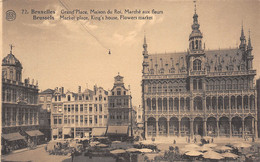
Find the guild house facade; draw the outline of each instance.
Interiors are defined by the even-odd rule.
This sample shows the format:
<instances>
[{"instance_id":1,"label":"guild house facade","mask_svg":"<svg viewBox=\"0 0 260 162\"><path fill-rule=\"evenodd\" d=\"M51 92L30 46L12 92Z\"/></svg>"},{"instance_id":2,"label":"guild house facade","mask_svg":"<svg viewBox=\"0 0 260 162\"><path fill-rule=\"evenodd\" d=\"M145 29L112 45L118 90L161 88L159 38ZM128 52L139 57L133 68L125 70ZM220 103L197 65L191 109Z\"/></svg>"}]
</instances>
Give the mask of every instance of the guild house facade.
<instances>
[{"instance_id":1,"label":"guild house facade","mask_svg":"<svg viewBox=\"0 0 260 162\"><path fill-rule=\"evenodd\" d=\"M108 123L107 136L109 136L112 138L118 139L120 137L124 137L131 136L133 132L132 131L134 121L133 120L133 115L131 101L131 97L130 90L124 87L123 77L118 74L114 79L114 85L108 97L108 103L109 119Z\"/></svg>"},{"instance_id":2,"label":"guild house facade","mask_svg":"<svg viewBox=\"0 0 260 162\"><path fill-rule=\"evenodd\" d=\"M236 136L241 137L248 136L257 137L257 121L256 96L256 90L254 84L254 78L257 72L253 68L253 58L250 34L246 44L243 25L241 30L240 43L239 47L232 49L206 50L203 46L203 36L200 30L200 26L196 9L193 18L192 31L188 39L189 45L187 52L179 53L157 54L152 54L148 53L146 38L144 38L143 50L142 95L144 111L145 133L145 137L160 136L191 136L195 135L214 136L225 136L229 137Z\"/></svg>"},{"instance_id":3,"label":"guild house facade","mask_svg":"<svg viewBox=\"0 0 260 162\"><path fill-rule=\"evenodd\" d=\"M38 118L39 114L38 95L38 83L34 83L33 79L30 84L29 78L24 80L22 83L22 71L23 67L19 60L16 58L12 52L12 44L11 49L9 54L3 58L2 63L2 119L2 144L6 147L11 147L11 149L16 149L27 146L27 144L32 143L37 144L37 136L39 137L43 135L39 130L39 122Z\"/></svg>"},{"instance_id":4,"label":"guild house facade","mask_svg":"<svg viewBox=\"0 0 260 162\"><path fill-rule=\"evenodd\" d=\"M94 86L94 90L87 89L82 92L80 85L77 93L72 92L68 91L64 94L64 88L56 88L53 95L51 109L51 119L52 139L77 138L89 138L89 136L101 136L105 135L107 126L108 107L107 102L108 104L108 92L101 87Z\"/></svg>"}]
</instances>

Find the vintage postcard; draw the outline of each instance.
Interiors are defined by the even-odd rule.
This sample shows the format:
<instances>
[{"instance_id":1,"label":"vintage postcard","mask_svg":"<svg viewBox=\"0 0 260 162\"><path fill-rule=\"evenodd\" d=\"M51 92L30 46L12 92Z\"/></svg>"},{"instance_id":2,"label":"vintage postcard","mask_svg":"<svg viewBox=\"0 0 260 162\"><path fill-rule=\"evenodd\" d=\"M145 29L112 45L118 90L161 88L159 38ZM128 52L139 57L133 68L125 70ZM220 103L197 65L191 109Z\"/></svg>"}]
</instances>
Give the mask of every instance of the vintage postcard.
<instances>
[{"instance_id":1,"label":"vintage postcard","mask_svg":"<svg viewBox=\"0 0 260 162\"><path fill-rule=\"evenodd\" d=\"M1 162L44 162L48 161L63 162L101 162L186 161L260 161L260 144L259 140L260 122L260 80L259 76L260 64L260 21L260 2L256 0L138 0L1 0L2 41L1 138Z\"/></svg>"}]
</instances>

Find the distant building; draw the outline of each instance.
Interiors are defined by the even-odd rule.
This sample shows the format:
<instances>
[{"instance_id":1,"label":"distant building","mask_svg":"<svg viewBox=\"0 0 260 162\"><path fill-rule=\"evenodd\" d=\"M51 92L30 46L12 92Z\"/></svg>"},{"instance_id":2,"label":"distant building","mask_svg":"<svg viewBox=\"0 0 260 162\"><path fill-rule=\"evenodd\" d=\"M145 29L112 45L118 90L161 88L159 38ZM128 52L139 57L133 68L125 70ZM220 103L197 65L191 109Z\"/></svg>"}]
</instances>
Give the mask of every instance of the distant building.
<instances>
[{"instance_id":1,"label":"distant building","mask_svg":"<svg viewBox=\"0 0 260 162\"><path fill-rule=\"evenodd\" d=\"M191 26L192 30L188 38L189 44L187 52L154 54L148 53L146 38L144 40L143 48L142 95L145 120L145 137L160 136L189 136L193 137L194 135L211 136L246 137L244 136L256 137L258 133L257 130L257 123L256 94L256 90L253 84L256 71L253 67L253 57L250 35L246 44L243 26L241 30L240 43L239 47L233 49L205 50L205 45L203 48L203 35L201 31L196 8L193 17L193 23Z\"/></svg>"},{"instance_id":2,"label":"distant building","mask_svg":"<svg viewBox=\"0 0 260 162\"><path fill-rule=\"evenodd\" d=\"M12 52L12 45L11 50L7 56L3 58L2 63L2 137L4 141L1 143L6 146L10 146L15 148L12 149L24 147L29 143L38 144L37 137L43 135L39 130L39 119L38 90L38 83L34 83L34 79L30 82L29 78L24 80L22 83L22 71L23 67L19 60L16 58ZM14 146L14 142L20 140L20 145Z\"/></svg>"},{"instance_id":3,"label":"distant building","mask_svg":"<svg viewBox=\"0 0 260 162\"><path fill-rule=\"evenodd\" d=\"M55 91L51 89L47 89L39 93L39 99L38 97L40 107L39 120L40 131L44 133L45 137L49 140L51 139L51 113L52 99L54 92Z\"/></svg>"},{"instance_id":4,"label":"distant building","mask_svg":"<svg viewBox=\"0 0 260 162\"><path fill-rule=\"evenodd\" d=\"M107 135L116 138L120 136L125 137L132 135L132 126L133 128L132 117L133 115L131 101L131 95L129 89L126 89L124 85L123 78L123 77L118 74L114 79L114 85L108 97L108 103L109 119L108 124Z\"/></svg>"},{"instance_id":5,"label":"distant building","mask_svg":"<svg viewBox=\"0 0 260 162\"><path fill-rule=\"evenodd\" d=\"M143 128L143 122L144 124L143 119L143 107L142 109L141 105L137 106L134 107L134 108L136 112L136 123L137 127L142 128Z\"/></svg>"},{"instance_id":6,"label":"distant building","mask_svg":"<svg viewBox=\"0 0 260 162\"><path fill-rule=\"evenodd\" d=\"M107 102L108 104L108 92L101 87L94 86L94 90L86 89L85 91L81 91L80 85L77 93L68 91L64 94L64 89L60 89L56 88L52 100L51 121L52 135L52 139L77 138L88 138L89 135L94 136L100 136L105 135L107 125L108 107Z\"/></svg>"},{"instance_id":7,"label":"distant building","mask_svg":"<svg viewBox=\"0 0 260 162\"><path fill-rule=\"evenodd\" d=\"M260 78L256 80L256 84L257 96L257 114L258 124L258 128L257 128L259 133L260 129L260 119L259 121L260 117ZM259 139L260 138L260 134L258 134Z\"/></svg>"}]
</instances>

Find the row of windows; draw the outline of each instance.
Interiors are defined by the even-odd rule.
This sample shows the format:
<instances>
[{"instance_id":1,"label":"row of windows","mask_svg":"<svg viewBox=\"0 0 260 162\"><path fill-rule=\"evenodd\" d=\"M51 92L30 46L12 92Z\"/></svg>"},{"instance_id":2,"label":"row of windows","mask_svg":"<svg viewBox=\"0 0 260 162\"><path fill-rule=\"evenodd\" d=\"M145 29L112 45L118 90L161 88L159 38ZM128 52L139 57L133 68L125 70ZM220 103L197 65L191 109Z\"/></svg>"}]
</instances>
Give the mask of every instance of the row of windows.
<instances>
[{"instance_id":1,"label":"row of windows","mask_svg":"<svg viewBox=\"0 0 260 162\"><path fill-rule=\"evenodd\" d=\"M252 88L253 87L253 83L249 83L247 79L232 79L234 80L229 79L227 80L212 80L206 81L206 90L219 90L244 89ZM158 84L148 85L148 87L146 90L147 93L151 93L170 92L176 92L185 91L187 90L186 83L184 82L178 82L180 83L164 84ZM194 79L193 82L193 90L199 90L203 89L202 79Z\"/></svg>"},{"instance_id":2,"label":"row of windows","mask_svg":"<svg viewBox=\"0 0 260 162\"><path fill-rule=\"evenodd\" d=\"M128 107L129 103L129 99L110 99L109 102L110 107L119 107L123 106Z\"/></svg>"},{"instance_id":3,"label":"row of windows","mask_svg":"<svg viewBox=\"0 0 260 162\"><path fill-rule=\"evenodd\" d=\"M98 117L101 122L102 120L102 118L107 119L107 115L101 116L103 115L96 115L92 116L84 115L64 115L64 124L74 124L74 123L78 124L79 123L84 124L82 123L87 124L89 124L87 123L92 124L93 122L93 118L94 120L94 124L97 124L98 122ZM62 116L54 116L53 118L54 124L62 124Z\"/></svg>"},{"instance_id":4,"label":"row of windows","mask_svg":"<svg viewBox=\"0 0 260 162\"><path fill-rule=\"evenodd\" d=\"M128 115L110 115L110 119L128 119L129 118Z\"/></svg>"},{"instance_id":5,"label":"row of windows","mask_svg":"<svg viewBox=\"0 0 260 162\"><path fill-rule=\"evenodd\" d=\"M32 109L15 109L14 107L12 112L10 108L6 108L8 109L3 109L2 115L2 119L3 123L1 124L8 126L12 125L16 126L14 125L33 124L37 124L38 120L38 115L37 111L36 111Z\"/></svg>"},{"instance_id":6,"label":"row of windows","mask_svg":"<svg viewBox=\"0 0 260 162\"><path fill-rule=\"evenodd\" d=\"M187 90L186 85L186 83L184 82L175 82L177 83L167 84L169 85L165 84L158 84L148 85L148 89L147 87L146 92L151 93L155 93L160 92L158 93L165 92L176 92L185 91Z\"/></svg>"},{"instance_id":7,"label":"row of windows","mask_svg":"<svg viewBox=\"0 0 260 162\"><path fill-rule=\"evenodd\" d=\"M251 88L253 87L252 83L248 84L248 80L247 79L243 80L243 79L238 80L236 79L232 80L228 79L229 80L217 80L215 81L211 80L207 82L206 83L206 90L224 90L228 89L226 90L237 89L246 89Z\"/></svg>"},{"instance_id":8,"label":"row of windows","mask_svg":"<svg viewBox=\"0 0 260 162\"><path fill-rule=\"evenodd\" d=\"M3 101L9 102L13 102L24 101L30 104L37 104L37 94L35 93L31 93L23 90L21 91L14 88L3 87L2 100Z\"/></svg>"},{"instance_id":9,"label":"row of windows","mask_svg":"<svg viewBox=\"0 0 260 162\"><path fill-rule=\"evenodd\" d=\"M74 111L77 112L92 113L93 111L96 112L102 112L103 110L103 105L101 104L79 104L79 105L77 104L73 105L75 104L70 105L70 104L68 105L64 105L64 113L70 113L70 112L74 113ZM104 104L104 107L107 107L107 104ZM93 109L92 105L93 107L94 105L94 111Z\"/></svg>"},{"instance_id":10,"label":"row of windows","mask_svg":"<svg viewBox=\"0 0 260 162\"><path fill-rule=\"evenodd\" d=\"M9 78L8 78L7 71L6 70L2 70L2 78L13 80L20 81L21 81L21 72L17 71L16 72L16 77L14 74L13 70L10 70L9 73Z\"/></svg>"},{"instance_id":11,"label":"row of windows","mask_svg":"<svg viewBox=\"0 0 260 162\"><path fill-rule=\"evenodd\" d=\"M214 66L207 65L206 68L208 72L212 71L214 67L215 72L216 71L220 71L221 72L222 70L225 71L223 70L232 71L236 70L241 71L245 71L246 69L244 64L238 65L236 67L233 65L229 65L225 67L221 67L223 66L220 64L219 65L212 67ZM212 60L212 62L211 65L213 62Z\"/></svg>"},{"instance_id":12,"label":"row of windows","mask_svg":"<svg viewBox=\"0 0 260 162\"><path fill-rule=\"evenodd\" d=\"M253 95L249 96L246 95L242 97L240 96L234 97L236 96L227 97L229 96L221 97L223 96L215 97L206 97L206 105L207 109L224 109L229 109L229 107L232 109L236 109L234 108L240 109L244 108L245 109L255 109L255 98ZM149 97L146 101L146 103L148 110L152 110L155 111L156 109L161 110L168 110L168 106L170 111L171 110L178 110L180 109L178 108L190 110L190 99L188 96L186 99L182 97L183 98L168 98L170 99L164 98L158 98L157 100L154 98L150 99ZM201 97L195 97L193 102L194 110L203 110L203 107L202 103L203 101Z\"/></svg>"},{"instance_id":13,"label":"row of windows","mask_svg":"<svg viewBox=\"0 0 260 162\"><path fill-rule=\"evenodd\" d=\"M93 96L86 95L83 94L83 95L76 96L74 97L76 102L77 101L79 100L80 101L84 100L88 101L89 100L93 100ZM95 97L95 101L102 101L102 100L106 101L107 98L102 96L102 95L97 96L99 97ZM61 95L57 95L59 96L54 96L54 100L57 101L61 101ZM67 95L67 101L71 101L71 95Z\"/></svg>"}]
</instances>

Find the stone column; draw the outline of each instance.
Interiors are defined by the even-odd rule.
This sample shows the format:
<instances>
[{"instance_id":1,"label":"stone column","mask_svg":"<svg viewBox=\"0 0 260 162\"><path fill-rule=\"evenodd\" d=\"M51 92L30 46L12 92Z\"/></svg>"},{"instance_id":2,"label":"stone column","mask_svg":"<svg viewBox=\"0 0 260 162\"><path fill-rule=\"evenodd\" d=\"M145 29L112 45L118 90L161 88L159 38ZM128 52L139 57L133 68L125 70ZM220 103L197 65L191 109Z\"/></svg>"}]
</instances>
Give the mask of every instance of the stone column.
<instances>
[{"instance_id":1,"label":"stone column","mask_svg":"<svg viewBox=\"0 0 260 162\"><path fill-rule=\"evenodd\" d=\"M238 107L237 100L237 96L235 96L235 108L237 112Z\"/></svg>"},{"instance_id":2,"label":"stone column","mask_svg":"<svg viewBox=\"0 0 260 162\"><path fill-rule=\"evenodd\" d=\"M157 119L156 124L156 137L160 136L159 135L159 123Z\"/></svg>"},{"instance_id":3,"label":"stone column","mask_svg":"<svg viewBox=\"0 0 260 162\"><path fill-rule=\"evenodd\" d=\"M180 108L181 110L180 103L180 94L178 97L179 101L178 102L178 110L180 116Z\"/></svg>"},{"instance_id":4,"label":"stone column","mask_svg":"<svg viewBox=\"0 0 260 162\"><path fill-rule=\"evenodd\" d=\"M148 136L148 125L146 120L145 122L145 136L146 140Z\"/></svg>"},{"instance_id":5,"label":"stone column","mask_svg":"<svg viewBox=\"0 0 260 162\"><path fill-rule=\"evenodd\" d=\"M19 108L17 106L16 111L16 126L20 125L19 124Z\"/></svg>"},{"instance_id":6,"label":"stone column","mask_svg":"<svg viewBox=\"0 0 260 162\"><path fill-rule=\"evenodd\" d=\"M170 136L169 129L169 124L170 126L169 121L170 123L169 119L167 122L167 136Z\"/></svg>"},{"instance_id":7,"label":"stone column","mask_svg":"<svg viewBox=\"0 0 260 162\"><path fill-rule=\"evenodd\" d=\"M204 119L203 122L203 136L207 136L207 130L206 123L206 119Z\"/></svg>"},{"instance_id":8,"label":"stone column","mask_svg":"<svg viewBox=\"0 0 260 162\"><path fill-rule=\"evenodd\" d=\"M254 120L254 126L255 138L258 139L258 131L257 120Z\"/></svg>"},{"instance_id":9,"label":"stone column","mask_svg":"<svg viewBox=\"0 0 260 162\"><path fill-rule=\"evenodd\" d=\"M13 107L10 107L10 116L11 114L10 119L10 123L12 127L13 124L13 117L14 113L13 115L14 110L13 112Z\"/></svg>"},{"instance_id":10,"label":"stone column","mask_svg":"<svg viewBox=\"0 0 260 162\"><path fill-rule=\"evenodd\" d=\"M242 137L244 140L244 128L245 130L244 122L244 118L242 118Z\"/></svg>"},{"instance_id":11,"label":"stone column","mask_svg":"<svg viewBox=\"0 0 260 162\"><path fill-rule=\"evenodd\" d=\"M217 135L219 138L219 120L217 120Z\"/></svg>"},{"instance_id":12,"label":"stone column","mask_svg":"<svg viewBox=\"0 0 260 162\"><path fill-rule=\"evenodd\" d=\"M203 96L203 103L202 104L205 115L206 113L206 96Z\"/></svg>"},{"instance_id":13,"label":"stone column","mask_svg":"<svg viewBox=\"0 0 260 162\"><path fill-rule=\"evenodd\" d=\"M190 122L190 135L192 139L194 134L193 129L193 119L191 119Z\"/></svg>"},{"instance_id":14,"label":"stone column","mask_svg":"<svg viewBox=\"0 0 260 162\"><path fill-rule=\"evenodd\" d=\"M230 137L232 137L232 128L231 119L229 119L230 132Z\"/></svg>"},{"instance_id":15,"label":"stone column","mask_svg":"<svg viewBox=\"0 0 260 162\"><path fill-rule=\"evenodd\" d=\"M178 120L179 127L178 128L178 136L181 137L181 120Z\"/></svg>"}]
</instances>

